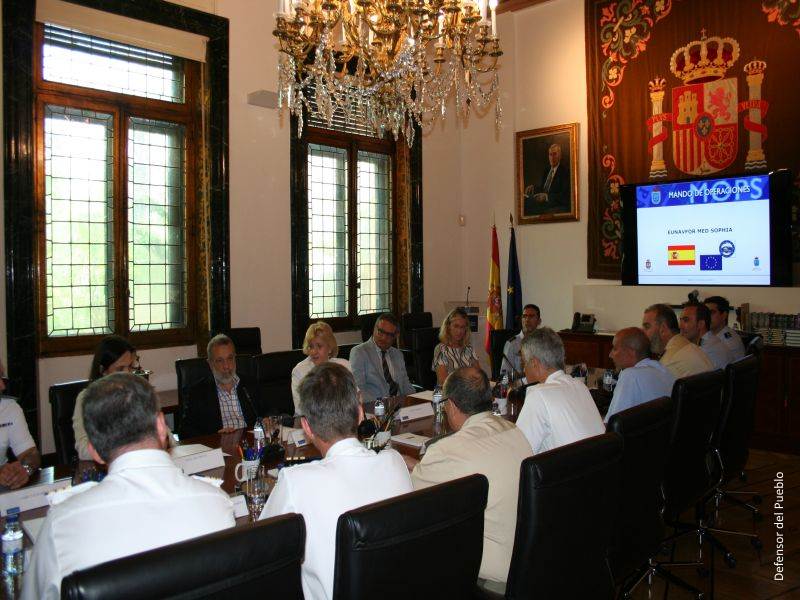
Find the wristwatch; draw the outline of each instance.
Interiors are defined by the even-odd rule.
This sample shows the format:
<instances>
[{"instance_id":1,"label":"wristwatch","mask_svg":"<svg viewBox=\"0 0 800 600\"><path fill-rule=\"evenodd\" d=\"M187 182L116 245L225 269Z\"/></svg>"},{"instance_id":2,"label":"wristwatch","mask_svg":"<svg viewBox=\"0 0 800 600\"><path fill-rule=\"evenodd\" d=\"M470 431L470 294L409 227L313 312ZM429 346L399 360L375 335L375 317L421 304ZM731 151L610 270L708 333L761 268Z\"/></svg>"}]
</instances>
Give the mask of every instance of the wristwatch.
<instances>
[{"instance_id":1,"label":"wristwatch","mask_svg":"<svg viewBox=\"0 0 800 600\"><path fill-rule=\"evenodd\" d=\"M27 464L28 463L21 462L21 464L23 468L29 476L30 476L37 471L37 469L31 465Z\"/></svg>"}]
</instances>

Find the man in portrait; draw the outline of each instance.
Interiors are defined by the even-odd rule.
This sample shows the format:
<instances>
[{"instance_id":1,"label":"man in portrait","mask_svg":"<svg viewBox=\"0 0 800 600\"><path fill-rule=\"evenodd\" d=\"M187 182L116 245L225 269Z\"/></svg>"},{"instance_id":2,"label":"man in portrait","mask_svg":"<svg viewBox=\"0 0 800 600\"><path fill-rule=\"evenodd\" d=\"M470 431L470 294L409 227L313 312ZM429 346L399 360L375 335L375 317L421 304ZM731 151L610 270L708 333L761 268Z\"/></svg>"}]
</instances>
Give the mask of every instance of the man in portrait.
<instances>
[{"instance_id":1,"label":"man in portrait","mask_svg":"<svg viewBox=\"0 0 800 600\"><path fill-rule=\"evenodd\" d=\"M523 157L525 166L524 173L524 216L570 212L570 170L569 159L564 158L561 144L555 142L550 144L547 150L547 163L543 167L540 159L531 155L534 148L524 148Z\"/></svg>"}]
</instances>

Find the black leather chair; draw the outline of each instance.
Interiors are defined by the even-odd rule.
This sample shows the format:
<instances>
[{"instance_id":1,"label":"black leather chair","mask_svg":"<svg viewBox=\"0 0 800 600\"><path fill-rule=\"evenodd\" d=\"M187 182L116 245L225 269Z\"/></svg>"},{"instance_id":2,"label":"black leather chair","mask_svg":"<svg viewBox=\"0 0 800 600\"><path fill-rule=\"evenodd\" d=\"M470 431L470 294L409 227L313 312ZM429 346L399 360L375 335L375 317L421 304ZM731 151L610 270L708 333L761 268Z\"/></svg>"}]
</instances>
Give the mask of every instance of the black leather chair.
<instances>
[{"instance_id":1,"label":"black leather chair","mask_svg":"<svg viewBox=\"0 0 800 600\"><path fill-rule=\"evenodd\" d=\"M359 316L361 335L362 342L367 341L372 336L377 319L384 312L377 312L373 313L363 314Z\"/></svg>"},{"instance_id":2,"label":"black leather chair","mask_svg":"<svg viewBox=\"0 0 800 600\"><path fill-rule=\"evenodd\" d=\"M689 534L698 536L698 558L693 561L675 562L671 557L670 562L660 563L661 567L676 567L693 566L703 568L703 545L705 541L716 542L708 531L706 518L703 508L704 502L714 490L720 475L711 445L712 437L716 429L720 414L724 376L722 371L717 370L679 379L674 384L672 395L675 416L664 477L665 509L665 520L676 532L664 541L672 544L674 558L674 543L679 537ZM695 521L691 523L680 522L681 513L695 507ZM677 584L699 597L703 592L678 579Z\"/></svg>"},{"instance_id":3,"label":"black leather chair","mask_svg":"<svg viewBox=\"0 0 800 600\"><path fill-rule=\"evenodd\" d=\"M87 569L74 572L62 580L61 597L68 600L97 600L111 598L116 600L255 597L268 592L269 597L303 599L300 573L305 543L305 528L302 515L287 514L244 527L230 529L101 564Z\"/></svg>"},{"instance_id":4,"label":"black leather chair","mask_svg":"<svg viewBox=\"0 0 800 600\"><path fill-rule=\"evenodd\" d=\"M438 343L439 328L433 327L412 330L411 335L411 343L414 367L412 382L420 386L424 389L432 389L436 384L436 374L431 370L434 349Z\"/></svg>"},{"instance_id":5,"label":"black leather chair","mask_svg":"<svg viewBox=\"0 0 800 600\"><path fill-rule=\"evenodd\" d=\"M620 491L620 461L622 453L622 439L616 433L606 433L555 449L526 459L522 462L515 538L506 590L506 598L611 598L615 590L607 558L612 542Z\"/></svg>"},{"instance_id":6,"label":"black leather chair","mask_svg":"<svg viewBox=\"0 0 800 600\"><path fill-rule=\"evenodd\" d=\"M89 385L88 379L52 385L49 389L49 399L51 406L52 424L58 462L63 465L72 464L77 458L77 453L75 449L75 439L72 421L77 396Z\"/></svg>"},{"instance_id":7,"label":"black leather chair","mask_svg":"<svg viewBox=\"0 0 800 600\"><path fill-rule=\"evenodd\" d=\"M337 527L333 598L339 600L371 600L375 598L405 599L410 598L469 598L474 593L482 557L484 516L488 493L488 481L484 475L472 475L349 511L340 516Z\"/></svg>"},{"instance_id":8,"label":"black leather chair","mask_svg":"<svg viewBox=\"0 0 800 600\"><path fill-rule=\"evenodd\" d=\"M194 358L175 360L175 366L177 378L178 404L178 408L174 415L175 421L175 430L180 431L181 420L188 400L188 393L190 388L202 380L211 376L211 371L206 358L202 357Z\"/></svg>"},{"instance_id":9,"label":"black leather chair","mask_svg":"<svg viewBox=\"0 0 800 600\"><path fill-rule=\"evenodd\" d=\"M746 354L751 354L760 359L763 349L764 343L763 337L759 334L753 334L745 343L745 348Z\"/></svg>"},{"instance_id":10,"label":"black leather chair","mask_svg":"<svg viewBox=\"0 0 800 600\"><path fill-rule=\"evenodd\" d=\"M347 360L349 360L351 351L357 344L345 344L338 346L338 350L337 357Z\"/></svg>"},{"instance_id":11,"label":"black leather chair","mask_svg":"<svg viewBox=\"0 0 800 600\"><path fill-rule=\"evenodd\" d=\"M613 415L608 424L608 430L616 433L623 438L623 451L621 465L621 494L618 507L613 549L610 553L610 565L615 582L623 587L623 597L628 597L642 580L657 575L674 582L670 573L662 569L653 559L658 553L666 533L663 515L664 503L662 484L673 423L673 406L671 398L664 397L631 408Z\"/></svg>"},{"instance_id":12,"label":"black leather chair","mask_svg":"<svg viewBox=\"0 0 800 600\"><path fill-rule=\"evenodd\" d=\"M263 354L253 358L257 381L265 409L270 414L294 414L294 406L291 390L291 373L293 368L306 357L301 350L289 350Z\"/></svg>"},{"instance_id":13,"label":"black leather chair","mask_svg":"<svg viewBox=\"0 0 800 600\"><path fill-rule=\"evenodd\" d=\"M241 327L239 328L230 328L219 331L228 336L233 341L236 348L237 354L241 354L258 355L262 353L260 327Z\"/></svg>"},{"instance_id":14,"label":"black leather chair","mask_svg":"<svg viewBox=\"0 0 800 600\"><path fill-rule=\"evenodd\" d=\"M724 500L747 509L752 513L754 521L762 517L755 504L761 503L761 498L755 492L726 490L724 486L736 478L745 479L744 470L749 454L749 442L754 426L756 400L758 391L759 361L757 357L749 355L728 365L725 370L725 383L724 396L719 424L712 441L712 445L721 467L721 478L714 492L712 500L714 504L714 521L717 522L720 503ZM759 551L763 545L757 534L714 527L709 527L710 532L748 537L755 548ZM741 501L734 495L750 495L753 499L753 504ZM730 554L724 551L723 556Z\"/></svg>"},{"instance_id":15,"label":"black leather chair","mask_svg":"<svg viewBox=\"0 0 800 600\"><path fill-rule=\"evenodd\" d=\"M411 348L411 336L410 332L415 329L424 328L429 328L433 326L432 313L428 312L420 312L416 313L405 313L400 317L401 327L401 333L399 343L400 348Z\"/></svg>"},{"instance_id":16,"label":"black leather chair","mask_svg":"<svg viewBox=\"0 0 800 600\"><path fill-rule=\"evenodd\" d=\"M490 338L491 378L496 381L499 380L503 363L503 353L504 347L507 341L515 336L519 332L511 329L496 329L489 332ZM511 377L510 372L508 377Z\"/></svg>"}]
</instances>

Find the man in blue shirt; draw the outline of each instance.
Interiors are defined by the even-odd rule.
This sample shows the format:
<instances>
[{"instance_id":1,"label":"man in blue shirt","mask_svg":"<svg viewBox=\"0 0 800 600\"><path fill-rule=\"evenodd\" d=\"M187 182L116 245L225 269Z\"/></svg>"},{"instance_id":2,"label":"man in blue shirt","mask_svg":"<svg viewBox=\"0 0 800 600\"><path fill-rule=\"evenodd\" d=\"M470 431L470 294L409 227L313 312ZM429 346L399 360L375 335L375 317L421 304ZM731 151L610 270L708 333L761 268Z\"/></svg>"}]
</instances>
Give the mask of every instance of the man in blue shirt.
<instances>
[{"instance_id":1,"label":"man in blue shirt","mask_svg":"<svg viewBox=\"0 0 800 600\"><path fill-rule=\"evenodd\" d=\"M641 329L632 327L618 331L613 340L610 355L617 369L621 370L611 403L605 418L605 423L616 413L649 401L665 396L670 396L675 378L661 363L649 358L650 341Z\"/></svg>"}]
</instances>

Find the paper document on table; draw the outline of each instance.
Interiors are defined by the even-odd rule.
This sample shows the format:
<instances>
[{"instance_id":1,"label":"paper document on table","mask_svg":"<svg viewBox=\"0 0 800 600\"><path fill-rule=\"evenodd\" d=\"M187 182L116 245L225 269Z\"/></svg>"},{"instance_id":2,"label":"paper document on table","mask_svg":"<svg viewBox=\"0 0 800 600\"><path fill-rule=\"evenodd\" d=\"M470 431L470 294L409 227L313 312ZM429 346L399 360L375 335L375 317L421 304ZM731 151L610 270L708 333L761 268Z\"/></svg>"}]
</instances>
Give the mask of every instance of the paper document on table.
<instances>
[{"instance_id":1,"label":"paper document on table","mask_svg":"<svg viewBox=\"0 0 800 600\"><path fill-rule=\"evenodd\" d=\"M186 444L173 447L170 450L170 455L172 456L173 460L201 452L212 450L210 447L200 444Z\"/></svg>"},{"instance_id":2,"label":"paper document on table","mask_svg":"<svg viewBox=\"0 0 800 600\"><path fill-rule=\"evenodd\" d=\"M433 390L422 390L424 391L417 392L408 396L408 397L422 400L429 401L429 402L433 400Z\"/></svg>"},{"instance_id":3,"label":"paper document on table","mask_svg":"<svg viewBox=\"0 0 800 600\"><path fill-rule=\"evenodd\" d=\"M249 512L247 508L245 496L242 494L239 494L231 496L231 500L233 505L235 518L241 518L249 515Z\"/></svg>"},{"instance_id":4,"label":"paper document on table","mask_svg":"<svg viewBox=\"0 0 800 600\"><path fill-rule=\"evenodd\" d=\"M391 442L412 446L420 449L430 438L429 437L411 433L401 433L403 434L398 434L391 437Z\"/></svg>"},{"instance_id":5,"label":"paper document on table","mask_svg":"<svg viewBox=\"0 0 800 600\"><path fill-rule=\"evenodd\" d=\"M27 519L22 522L22 526L25 532L33 543L35 544L37 540L45 519L44 516L40 518L35 518Z\"/></svg>"},{"instance_id":6,"label":"paper document on table","mask_svg":"<svg viewBox=\"0 0 800 600\"><path fill-rule=\"evenodd\" d=\"M71 487L71 478L68 477L48 483L43 483L25 486L17 490L7 492L0 494L0 515L5 516L7 512L10 508L19 508L20 512L49 505L48 494L56 490Z\"/></svg>"}]
</instances>

